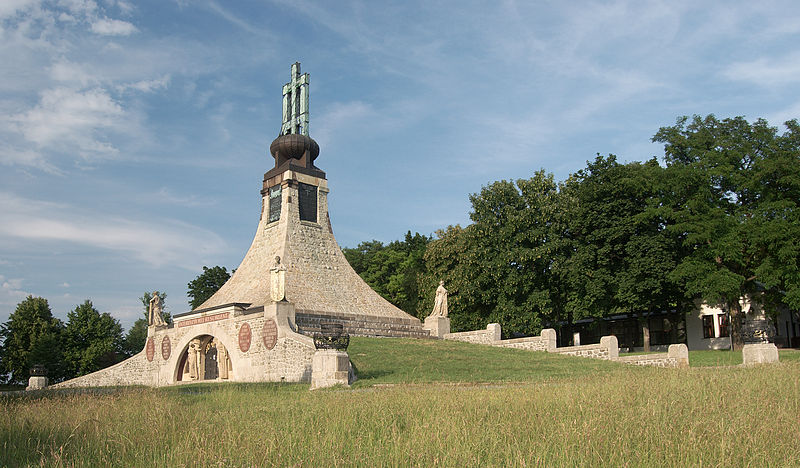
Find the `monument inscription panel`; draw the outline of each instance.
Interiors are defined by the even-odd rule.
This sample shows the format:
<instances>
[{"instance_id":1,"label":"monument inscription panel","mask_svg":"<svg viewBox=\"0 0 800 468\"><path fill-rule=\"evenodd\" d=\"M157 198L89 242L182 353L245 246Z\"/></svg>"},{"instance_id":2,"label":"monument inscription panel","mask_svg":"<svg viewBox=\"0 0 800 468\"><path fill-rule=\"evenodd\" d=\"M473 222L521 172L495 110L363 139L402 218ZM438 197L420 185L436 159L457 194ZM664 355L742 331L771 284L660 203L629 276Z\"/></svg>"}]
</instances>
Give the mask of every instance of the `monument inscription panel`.
<instances>
[{"instance_id":1,"label":"monument inscription panel","mask_svg":"<svg viewBox=\"0 0 800 468\"><path fill-rule=\"evenodd\" d=\"M246 322L241 325L239 330L238 339L239 347L242 352L247 352L250 347L252 335L251 329L248 323Z\"/></svg>"},{"instance_id":2,"label":"monument inscription panel","mask_svg":"<svg viewBox=\"0 0 800 468\"><path fill-rule=\"evenodd\" d=\"M264 345L268 350L272 350L275 346L277 342L278 330L276 324L274 320L267 320L264 325L262 330L263 340Z\"/></svg>"},{"instance_id":3,"label":"monument inscription panel","mask_svg":"<svg viewBox=\"0 0 800 468\"><path fill-rule=\"evenodd\" d=\"M162 357L164 360L168 360L171 354L171 344L170 340L168 336L165 336L162 340L161 347L161 351Z\"/></svg>"},{"instance_id":4,"label":"monument inscription panel","mask_svg":"<svg viewBox=\"0 0 800 468\"><path fill-rule=\"evenodd\" d=\"M155 349L154 341L152 337L147 338L146 349L146 356L148 361L152 362L154 357Z\"/></svg>"}]
</instances>

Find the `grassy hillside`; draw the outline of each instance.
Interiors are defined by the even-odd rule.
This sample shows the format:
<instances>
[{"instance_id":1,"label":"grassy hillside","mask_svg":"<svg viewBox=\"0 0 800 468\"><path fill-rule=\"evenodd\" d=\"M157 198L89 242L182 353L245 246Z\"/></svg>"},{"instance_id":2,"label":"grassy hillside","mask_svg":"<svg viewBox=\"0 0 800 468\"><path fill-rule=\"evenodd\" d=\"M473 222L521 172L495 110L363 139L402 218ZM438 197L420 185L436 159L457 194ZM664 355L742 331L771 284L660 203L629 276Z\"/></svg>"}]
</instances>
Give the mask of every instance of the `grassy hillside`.
<instances>
[{"instance_id":1,"label":"grassy hillside","mask_svg":"<svg viewBox=\"0 0 800 468\"><path fill-rule=\"evenodd\" d=\"M642 368L590 360L448 342L382 339L354 339L350 352L362 378L353 388L309 392L304 384L204 384L155 389L135 388L103 393L50 393L0 398L0 465L85 466L650 466L800 466L800 423L800 361L753 367L670 369Z\"/></svg>"}]
</instances>

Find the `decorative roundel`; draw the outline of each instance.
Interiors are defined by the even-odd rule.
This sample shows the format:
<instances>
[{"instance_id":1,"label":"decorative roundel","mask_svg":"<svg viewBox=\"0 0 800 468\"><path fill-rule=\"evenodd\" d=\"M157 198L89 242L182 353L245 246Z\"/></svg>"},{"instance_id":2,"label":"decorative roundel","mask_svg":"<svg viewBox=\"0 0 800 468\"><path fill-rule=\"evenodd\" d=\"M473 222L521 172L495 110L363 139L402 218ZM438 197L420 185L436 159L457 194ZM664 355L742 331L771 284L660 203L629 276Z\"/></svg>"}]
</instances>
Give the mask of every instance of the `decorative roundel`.
<instances>
[{"instance_id":1,"label":"decorative roundel","mask_svg":"<svg viewBox=\"0 0 800 468\"><path fill-rule=\"evenodd\" d=\"M248 323L246 322L240 326L238 337L239 347L242 352L247 352L250 347L252 335L251 329Z\"/></svg>"},{"instance_id":2,"label":"decorative roundel","mask_svg":"<svg viewBox=\"0 0 800 468\"><path fill-rule=\"evenodd\" d=\"M274 320L271 319L266 321L262 330L263 343L267 350L271 350L275 347L277 340L278 332L276 324Z\"/></svg>"},{"instance_id":3,"label":"decorative roundel","mask_svg":"<svg viewBox=\"0 0 800 468\"><path fill-rule=\"evenodd\" d=\"M150 337L147 339L145 351L146 349L146 356L148 361L152 362L154 357L155 349L154 341L152 337Z\"/></svg>"},{"instance_id":4,"label":"decorative roundel","mask_svg":"<svg viewBox=\"0 0 800 468\"><path fill-rule=\"evenodd\" d=\"M170 340L168 336L166 336L162 339L161 346L161 351L162 357L164 360L168 360L171 354L171 344Z\"/></svg>"}]
</instances>

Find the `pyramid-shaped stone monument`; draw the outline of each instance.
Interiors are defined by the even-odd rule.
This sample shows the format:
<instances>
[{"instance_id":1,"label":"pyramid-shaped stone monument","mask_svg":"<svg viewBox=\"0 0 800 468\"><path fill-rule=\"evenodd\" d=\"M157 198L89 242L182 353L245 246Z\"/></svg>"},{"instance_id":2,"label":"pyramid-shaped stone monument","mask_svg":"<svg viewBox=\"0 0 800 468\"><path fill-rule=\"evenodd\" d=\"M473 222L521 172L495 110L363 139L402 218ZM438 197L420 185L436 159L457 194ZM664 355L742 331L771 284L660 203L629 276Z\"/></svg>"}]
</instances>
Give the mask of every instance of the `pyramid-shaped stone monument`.
<instances>
[{"instance_id":1,"label":"pyramid-shaped stone monument","mask_svg":"<svg viewBox=\"0 0 800 468\"><path fill-rule=\"evenodd\" d=\"M309 75L300 73L300 63L291 65L291 80L283 88L283 121L279 136L271 143L270 152L276 164L263 177L261 213L253 242L233 276L211 297L195 310L173 316L174 322L168 325L153 319L160 311L152 311L145 350L129 359L109 368L59 384L63 387L137 384L157 386L199 380L262 381L310 381L314 342L310 336L326 327L339 326L349 335L399 337L429 337L420 320L407 314L384 299L369 287L349 265L334 237L327 205L328 185L325 173L313 164L321 152L319 146L309 135Z\"/></svg>"}]
</instances>

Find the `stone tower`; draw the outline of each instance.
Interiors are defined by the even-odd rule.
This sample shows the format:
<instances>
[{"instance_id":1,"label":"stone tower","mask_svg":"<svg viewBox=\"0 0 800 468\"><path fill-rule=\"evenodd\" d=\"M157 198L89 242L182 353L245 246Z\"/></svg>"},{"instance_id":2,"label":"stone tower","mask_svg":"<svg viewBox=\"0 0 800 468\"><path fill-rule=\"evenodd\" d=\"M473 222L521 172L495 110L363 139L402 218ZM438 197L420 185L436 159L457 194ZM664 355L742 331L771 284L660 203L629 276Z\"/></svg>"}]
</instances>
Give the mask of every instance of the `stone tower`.
<instances>
[{"instance_id":1,"label":"stone tower","mask_svg":"<svg viewBox=\"0 0 800 468\"><path fill-rule=\"evenodd\" d=\"M274 167L265 173L261 190L262 202L259 222L252 244L234 274L222 288L193 312L217 308L235 303L246 304L249 308L269 305L272 301L270 290L270 270L279 256L286 269L285 299L294 304L297 332L311 334L319 330L320 322L339 322L351 335L426 337L428 332L422 329L420 321L392 305L371 289L349 265L334 237L329 216L327 198L329 191L326 174L314 164L320 152L319 146L309 135L309 113L308 74L300 75L300 63L291 66L291 80L283 88L283 121L280 134L270 145L270 152L274 160Z\"/></svg>"}]
</instances>

